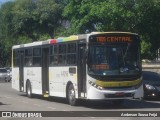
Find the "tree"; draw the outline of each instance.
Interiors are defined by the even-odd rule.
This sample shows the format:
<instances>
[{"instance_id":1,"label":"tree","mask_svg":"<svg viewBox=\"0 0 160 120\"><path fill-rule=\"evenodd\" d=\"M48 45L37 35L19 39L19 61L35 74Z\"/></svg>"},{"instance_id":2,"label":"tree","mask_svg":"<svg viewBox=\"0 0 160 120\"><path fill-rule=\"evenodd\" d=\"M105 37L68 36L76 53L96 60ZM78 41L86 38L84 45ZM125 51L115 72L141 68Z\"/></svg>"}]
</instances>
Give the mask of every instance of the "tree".
<instances>
[{"instance_id":1,"label":"tree","mask_svg":"<svg viewBox=\"0 0 160 120\"><path fill-rule=\"evenodd\" d=\"M54 39L54 35L56 31L57 28L61 26L62 17L62 13L63 5L61 4L56 3L55 0L38 0L36 4L37 7L36 8L34 14L36 17L36 21L38 21L38 28L39 32L44 33L48 33L52 39L53 37Z\"/></svg>"},{"instance_id":2,"label":"tree","mask_svg":"<svg viewBox=\"0 0 160 120\"><path fill-rule=\"evenodd\" d=\"M2 5L0 9L0 48L1 52L0 53L1 62L4 61L2 62L4 63L0 63L4 65L11 61L11 47L16 44L22 44L39 40L41 38L53 38L56 33L56 31L61 25L62 18L61 15L63 7L63 4L62 4L56 0L17 0L12 2L8 2Z\"/></svg>"},{"instance_id":3,"label":"tree","mask_svg":"<svg viewBox=\"0 0 160 120\"><path fill-rule=\"evenodd\" d=\"M17 0L15 4L13 14L14 12L14 19L13 17L15 29L14 27L15 33L17 35L25 35L32 39L34 41L35 41L39 38L41 34L49 34L52 39L54 35L54 33L59 26L61 25L60 23L61 19L62 7L61 5L55 2L55 0Z\"/></svg>"},{"instance_id":4,"label":"tree","mask_svg":"<svg viewBox=\"0 0 160 120\"><path fill-rule=\"evenodd\" d=\"M150 43L151 43L150 52L150 54L148 54L148 58L153 59L154 59L156 55L156 51L159 47L160 49L160 41L159 37L160 29L160 21L159 23L160 17L160 13L159 15L160 9L160 1L156 0L151 0L153 1L147 0L148 1L144 0L139 1L141 0L138 1L139 10L140 18L139 16L140 21L138 25L138 32L144 36L145 38L145 42Z\"/></svg>"},{"instance_id":5,"label":"tree","mask_svg":"<svg viewBox=\"0 0 160 120\"><path fill-rule=\"evenodd\" d=\"M13 16L14 32L15 36L23 35L27 36L33 40L34 42L37 38L35 31L36 27L37 29L37 25L38 21L36 21L33 13L36 7L36 5L34 1L32 0L16 0L15 3L15 7L14 5L13 10L14 18Z\"/></svg>"},{"instance_id":6,"label":"tree","mask_svg":"<svg viewBox=\"0 0 160 120\"><path fill-rule=\"evenodd\" d=\"M70 0L65 8L64 13L63 15L69 19L70 20L73 27L74 28L76 28L77 29L73 31L76 31L78 33L84 33L87 29L91 31L114 31L112 30L121 31L132 31L136 30L134 29L137 24L136 13L137 15L135 0L129 0L131 1L125 0L100 0L102 1L96 0L92 0L92 2L89 0L80 0L76 1L72 0L71 1Z\"/></svg>"},{"instance_id":7,"label":"tree","mask_svg":"<svg viewBox=\"0 0 160 120\"><path fill-rule=\"evenodd\" d=\"M142 38L145 43L149 43L151 44L150 51L147 56L149 56L153 59L155 56L156 51L160 46L159 34L160 32L160 13L159 15L160 9L160 1L156 0L103 0L91 0L93 1L87 0L67 0L68 3L65 8L63 14L66 17L70 20L71 24L71 30L70 28L71 33L77 34L84 33L87 31L85 30L94 31L124 31L135 32L139 34Z\"/></svg>"},{"instance_id":8,"label":"tree","mask_svg":"<svg viewBox=\"0 0 160 120\"><path fill-rule=\"evenodd\" d=\"M14 4L13 2L8 2L4 4L3 4L0 9L0 17L1 15L0 20L0 66L4 66L5 64L9 63L10 59L8 58L11 58L11 52L10 52L12 44L13 36L13 31L12 27L13 28L12 22L13 14L9 11L12 11L12 8ZM10 44L9 42L10 40Z\"/></svg>"}]
</instances>

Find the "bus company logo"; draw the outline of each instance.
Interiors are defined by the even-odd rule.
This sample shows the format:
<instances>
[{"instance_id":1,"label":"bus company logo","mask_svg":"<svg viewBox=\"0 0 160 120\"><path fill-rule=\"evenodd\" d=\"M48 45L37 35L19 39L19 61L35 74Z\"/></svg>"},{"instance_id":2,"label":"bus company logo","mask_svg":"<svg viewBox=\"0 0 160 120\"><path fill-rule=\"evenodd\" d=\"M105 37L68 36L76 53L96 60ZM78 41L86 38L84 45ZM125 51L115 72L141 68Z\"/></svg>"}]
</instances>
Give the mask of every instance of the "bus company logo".
<instances>
[{"instance_id":1,"label":"bus company logo","mask_svg":"<svg viewBox=\"0 0 160 120\"><path fill-rule=\"evenodd\" d=\"M16 117L20 118L29 117L42 117L42 114L38 112L30 112L26 111L28 112L2 112L2 113L0 117Z\"/></svg>"},{"instance_id":2,"label":"bus company logo","mask_svg":"<svg viewBox=\"0 0 160 120\"><path fill-rule=\"evenodd\" d=\"M11 112L2 112L2 117L11 117Z\"/></svg>"}]
</instances>

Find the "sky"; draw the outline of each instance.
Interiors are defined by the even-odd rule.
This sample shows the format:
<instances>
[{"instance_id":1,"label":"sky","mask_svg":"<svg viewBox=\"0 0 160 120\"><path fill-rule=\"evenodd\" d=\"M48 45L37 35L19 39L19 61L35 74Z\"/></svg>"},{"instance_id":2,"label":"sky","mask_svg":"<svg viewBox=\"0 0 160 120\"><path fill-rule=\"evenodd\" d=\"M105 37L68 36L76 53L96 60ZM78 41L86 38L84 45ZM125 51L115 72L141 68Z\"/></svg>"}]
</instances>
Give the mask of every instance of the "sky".
<instances>
[{"instance_id":1,"label":"sky","mask_svg":"<svg viewBox=\"0 0 160 120\"><path fill-rule=\"evenodd\" d=\"M0 3L3 3L9 1L13 1L11 0L0 0Z\"/></svg>"},{"instance_id":2,"label":"sky","mask_svg":"<svg viewBox=\"0 0 160 120\"><path fill-rule=\"evenodd\" d=\"M11 0L0 0L0 2L6 2Z\"/></svg>"},{"instance_id":3,"label":"sky","mask_svg":"<svg viewBox=\"0 0 160 120\"><path fill-rule=\"evenodd\" d=\"M0 0L0 6L4 3L10 1L14 1L12 0Z\"/></svg>"}]
</instances>

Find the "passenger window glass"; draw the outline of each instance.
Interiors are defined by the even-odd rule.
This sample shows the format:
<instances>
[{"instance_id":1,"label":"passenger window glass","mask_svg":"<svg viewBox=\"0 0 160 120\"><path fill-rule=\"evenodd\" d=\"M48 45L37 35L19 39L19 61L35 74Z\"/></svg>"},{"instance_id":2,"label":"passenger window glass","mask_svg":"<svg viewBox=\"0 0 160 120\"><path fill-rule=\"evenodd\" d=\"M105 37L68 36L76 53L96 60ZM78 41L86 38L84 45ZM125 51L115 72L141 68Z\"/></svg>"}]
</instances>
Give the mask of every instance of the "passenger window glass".
<instances>
[{"instance_id":1,"label":"passenger window glass","mask_svg":"<svg viewBox=\"0 0 160 120\"><path fill-rule=\"evenodd\" d=\"M26 49L25 52L25 56L27 57L32 56L32 49Z\"/></svg>"},{"instance_id":2,"label":"passenger window glass","mask_svg":"<svg viewBox=\"0 0 160 120\"><path fill-rule=\"evenodd\" d=\"M50 49L50 66L58 66L71 65L75 65L76 63L76 43L62 44L64 43L51 46Z\"/></svg>"},{"instance_id":3,"label":"passenger window glass","mask_svg":"<svg viewBox=\"0 0 160 120\"><path fill-rule=\"evenodd\" d=\"M33 66L36 67L42 66L41 65L41 48L40 47L38 48L34 48L33 51Z\"/></svg>"},{"instance_id":4,"label":"passenger window glass","mask_svg":"<svg viewBox=\"0 0 160 120\"><path fill-rule=\"evenodd\" d=\"M32 58L30 57L26 58L25 59L25 66L30 67L28 66L32 66Z\"/></svg>"},{"instance_id":5,"label":"passenger window glass","mask_svg":"<svg viewBox=\"0 0 160 120\"><path fill-rule=\"evenodd\" d=\"M76 44L74 43L70 43L72 44L68 44L68 53L75 53L76 51Z\"/></svg>"},{"instance_id":6,"label":"passenger window glass","mask_svg":"<svg viewBox=\"0 0 160 120\"><path fill-rule=\"evenodd\" d=\"M67 53L66 52L66 45L64 43L63 45L59 45L59 54Z\"/></svg>"},{"instance_id":7,"label":"passenger window glass","mask_svg":"<svg viewBox=\"0 0 160 120\"><path fill-rule=\"evenodd\" d=\"M70 65L75 65L76 63L76 54L68 54L67 57L67 64Z\"/></svg>"},{"instance_id":8,"label":"passenger window glass","mask_svg":"<svg viewBox=\"0 0 160 120\"><path fill-rule=\"evenodd\" d=\"M37 67L41 66L41 57L33 57L33 66Z\"/></svg>"},{"instance_id":9,"label":"passenger window glass","mask_svg":"<svg viewBox=\"0 0 160 120\"><path fill-rule=\"evenodd\" d=\"M50 59L50 65L52 66L56 65L54 66L58 65L58 56L56 54L55 56L51 56Z\"/></svg>"},{"instance_id":10,"label":"passenger window glass","mask_svg":"<svg viewBox=\"0 0 160 120\"><path fill-rule=\"evenodd\" d=\"M65 65L66 61L66 55L59 55L58 58L58 64L61 65Z\"/></svg>"},{"instance_id":11,"label":"passenger window glass","mask_svg":"<svg viewBox=\"0 0 160 120\"><path fill-rule=\"evenodd\" d=\"M58 46L56 45L54 45L54 54L58 54Z\"/></svg>"},{"instance_id":12,"label":"passenger window glass","mask_svg":"<svg viewBox=\"0 0 160 120\"><path fill-rule=\"evenodd\" d=\"M32 52L32 48L28 48L30 49L25 49L25 66L29 67L33 65Z\"/></svg>"},{"instance_id":13,"label":"passenger window glass","mask_svg":"<svg viewBox=\"0 0 160 120\"><path fill-rule=\"evenodd\" d=\"M33 56L41 56L41 49L39 48L34 48L33 51Z\"/></svg>"},{"instance_id":14,"label":"passenger window glass","mask_svg":"<svg viewBox=\"0 0 160 120\"><path fill-rule=\"evenodd\" d=\"M19 58L18 54L19 56L19 51L18 50L14 50L13 53L13 61L14 59L13 65L14 67L18 67L19 65Z\"/></svg>"},{"instance_id":15,"label":"passenger window glass","mask_svg":"<svg viewBox=\"0 0 160 120\"><path fill-rule=\"evenodd\" d=\"M50 46L50 55L54 55L54 46Z\"/></svg>"}]
</instances>

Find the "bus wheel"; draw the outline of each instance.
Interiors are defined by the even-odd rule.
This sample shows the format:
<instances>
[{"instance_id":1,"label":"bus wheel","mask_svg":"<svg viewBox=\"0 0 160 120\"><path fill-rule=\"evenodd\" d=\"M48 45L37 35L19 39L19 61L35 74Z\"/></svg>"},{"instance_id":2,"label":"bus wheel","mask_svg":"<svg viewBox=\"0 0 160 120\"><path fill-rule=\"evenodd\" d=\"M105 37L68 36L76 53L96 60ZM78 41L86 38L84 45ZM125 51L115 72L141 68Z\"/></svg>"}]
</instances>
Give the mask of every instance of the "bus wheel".
<instances>
[{"instance_id":1,"label":"bus wheel","mask_svg":"<svg viewBox=\"0 0 160 120\"><path fill-rule=\"evenodd\" d=\"M75 94L75 90L72 84L70 84L67 91L67 96L69 104L73 106L76 105L77 100Z\"/></svg>"},{"instance_id":2,"label":"bus wheel","mask_svg":"<svg viewBox=\"0 0 160 120\"><path fill-rule=\"evenodd\" d=\"M26 90L26 94L30 99L32 96L32 90L30 82L27 82Z\"/></svg>"},{"instance_id":3,"label":"bus wheel","mask_svg":"<svg viewBox=\"0 0 160 120\"><path fill-rule=\"evenodd\" d=\"M124 100L114 100L111 102L115 105L122 105L124 102Z\"/></svg>"}]
</instances>

